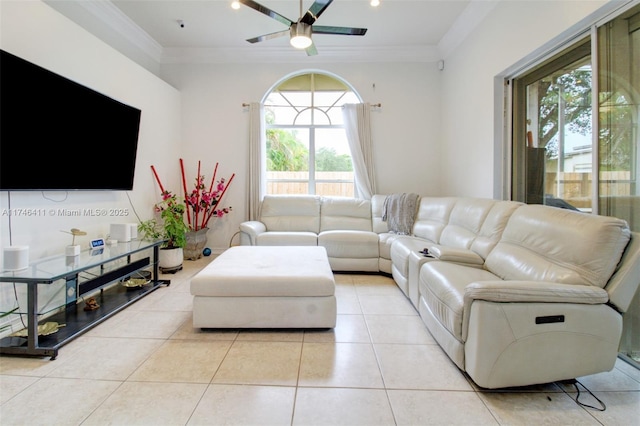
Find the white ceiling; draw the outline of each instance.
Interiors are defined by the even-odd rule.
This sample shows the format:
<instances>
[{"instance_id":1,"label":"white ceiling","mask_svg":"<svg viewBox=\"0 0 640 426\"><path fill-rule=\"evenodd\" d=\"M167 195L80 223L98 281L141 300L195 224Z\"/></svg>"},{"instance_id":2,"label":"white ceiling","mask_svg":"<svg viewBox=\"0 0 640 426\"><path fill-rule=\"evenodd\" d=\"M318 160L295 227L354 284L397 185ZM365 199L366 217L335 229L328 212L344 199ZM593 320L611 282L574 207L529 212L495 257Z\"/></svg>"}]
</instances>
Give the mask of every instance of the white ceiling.
<instances>
[{"instance_id":1,"label":"white ceiling","mask_svg":"<svg viewBox=\"0 0 640 426\"><path fill-rule=\"evenodd\" d=\"M213 61L226 58L286 57L302 59L307 57L304 51L297 51L288 45L288 37L282 37L253 44L248 43L246 39L287 29L285 25L244 5L238 10L231 9L231 0L114 0L110 1L64 0L44 0L50 5L91 32L114 46L126 42L136 46L159 63L192 61ZM317 58L337 57L347 60L363 59L436 61L446 56L444 50L451 47L471 29L498 0L382 0L378 7L371 7L368 0L334 0L315 23L319 25L368 28L366 36L347 36L314 34L313 39L319 53ZM297 0L256 0L261 4L294 21L299 17L300 5ZM311 6L313 0L303 0L304 12ZM184 22L183 29L178 21Z\"/></svg>"}]
</instances>

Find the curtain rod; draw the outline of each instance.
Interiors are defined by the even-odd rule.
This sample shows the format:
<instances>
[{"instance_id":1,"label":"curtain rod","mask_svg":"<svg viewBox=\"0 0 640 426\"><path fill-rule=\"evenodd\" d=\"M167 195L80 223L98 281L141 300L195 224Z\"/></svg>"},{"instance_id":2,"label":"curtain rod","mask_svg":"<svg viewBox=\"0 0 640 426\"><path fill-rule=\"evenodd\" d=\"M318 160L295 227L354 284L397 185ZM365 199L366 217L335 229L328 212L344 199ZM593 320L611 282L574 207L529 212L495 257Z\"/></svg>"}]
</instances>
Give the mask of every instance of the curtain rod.
<instances>
[{"instance_id":1,"label":"curtain rod","mask_svg":"<svg viewBox=\"0 0 640 426\"><path fill-rule=\"evenodd\" d=\"M376 104L371 104L371 107L374 108L381 108L382 106L382 104L380 103L374 103ZM250 103L242 103L242 107L249 107L250 105ZM270 105L266 105L264 106L268 106Z\"/></svg>"}]
</instances>

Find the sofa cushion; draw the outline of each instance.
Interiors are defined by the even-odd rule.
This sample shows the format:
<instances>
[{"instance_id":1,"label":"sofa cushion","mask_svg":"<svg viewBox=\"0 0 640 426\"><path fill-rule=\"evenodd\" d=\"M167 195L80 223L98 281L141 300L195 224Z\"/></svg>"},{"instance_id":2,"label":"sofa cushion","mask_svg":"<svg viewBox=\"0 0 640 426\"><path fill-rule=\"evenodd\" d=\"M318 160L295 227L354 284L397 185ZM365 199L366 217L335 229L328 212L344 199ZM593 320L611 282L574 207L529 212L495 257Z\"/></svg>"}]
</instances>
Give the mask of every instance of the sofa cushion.
<instances>
[{"instance_id":1,"label":"sofa cushion","mask_svg":"<svg viewBox=\"0 0 640 426\"><path fill-rule=\"evenodd\" d=\"M392 243L390 252L393 263L396 268L401 275L406 278L408 277L408 260L410 252L418 252L430 246L431 242L420 238L405 236L400 236Z\"/></svg>"},{"instance_id":2,"label":"sofa cushion","mask_svg":"<svg viewBox=\"0 0 640 426\"><path fill-rule=\"evenodd\" d=\"M266 227L266 231L307 232L313 232L317 234L320 229L320 207L321 199L319 196L305 195L276 195L274 196L266 195L263 200L261 207L260 220Z\"/></svg>"},{"instance_id":3,"label":"sofa cushion","mask_svg":"<svg viewBox=\"0 0 640 426\"><path fill-rule=\"evenodd\" d=\"M489 213L497 201L488 199L461 198L456 201L455 205L451 211L448 224L443 229L438 243L441 245L456 248L469 249L477 236L480 232L482 226Z\"/></svg>"},{"instance_id":4,"label":"sofa cushion","mask_svg":"<svg viewBox=\"0 0 640 426\"><path fill-rule=\"evenodd\" d=\"M379 241L379 254L380 258L388 260L392 259L391 254L392 246L394 241L398 240L398 239L406 237L398 234L388 233L378 233Z\"/></svg>"},{"instance_id":5,"label":"sofa cushion","mask_svg":"<svg viewBox=\"0 0 640 426\"><path fill-rule=\"evenodd\" d=\"M491 272L505 280L525 280L546 281L571 284L593 285L604 288L615 269L630 238L630 231L625 221L611 217L592 215L570 210L538 205L522 205L512 214L499 242L486 259L485 266Z\"/></svg>"},{"instance_id":6,"label":"sofa cushion","mask_svg":"<svg viewBox=\"0 0 640 426\"><path fill-rule=\"evenodd\" d=\"M457 198L451 197L423 197L420 201L417 216L414 222L413 233L414 236L430 241L437 244L445 227L448 223L451 212L456 203Z\"/></svg>"},{"instance_id":7,"label":"sofa cushion","mask_svg":"<svg viewBox=\"0 0 640 426\"><path fill-rule=\"evenodd\" d=\"M383 221L384 205L387 195L377 194L372 196L371 201L372 228L372 231L380 234L384 233L388 233L388 223L385 221Z\"/></svg>"},{"instance_id":8,"label":"sofa cushion","mask_svg":"<svg viewBox=\"0 0 640 426\"><path fill-rule=\"evenodd\" d=\"M256 236L256 246L317 246L317 242L318 238L316 233L310 232L294 232L275 231L271 232L265 232Z\"/></svg>"},{"instance_id":9,"label":"sofa cushion","mask_svg":"<svg viewBox=\"0 0 640 426\"><path fill-rule=\"evenodd\" d=\"M371 212L371 204L369 200L356 199L350 198L339 198L326 197L322 198L320 214L320 232L334 230L343 230L372 231Z\"/></svg>"},{"instance_id":10,"label":"sofa cushion","mask_svg":"<svg viewBox=\"0 0 640 426\"><path fill-rule=\"evenodd\" d=\"M357 259L368 258L375 258L376 262L379 256L378 241L378 234L366 231L344 230L332 230L321 232L318 236L318 245L326 248L327 254L330 258L353 258Z\"/></svg>"},{"instance_id":11,"label":"sofa cushion","mask_svg":"<svg viewBox=\"0 0 640 426\"><path fill-rule=\"evenodd\" d=\"M478 234L471 245L471 250L479 255L485 260L500 239L510 217L516 209L524 204L520 202L510 201L497 201L492 207L488 215L484 221Z\"/></svg>"},{"instance_id":12,"label":"sofa cushion","mask_svg":"<svg viewBox=\"0 0 640 426\"><path fill-rule=\"evenodd\" d=\"M459 341L463 342L463 320L465 288L468 284L478 281L494 281L498 279L494 274L482 269L439 261L425 263L421 268L419 282L421 296L434 317Z\"/></svg>"}]
</instances>

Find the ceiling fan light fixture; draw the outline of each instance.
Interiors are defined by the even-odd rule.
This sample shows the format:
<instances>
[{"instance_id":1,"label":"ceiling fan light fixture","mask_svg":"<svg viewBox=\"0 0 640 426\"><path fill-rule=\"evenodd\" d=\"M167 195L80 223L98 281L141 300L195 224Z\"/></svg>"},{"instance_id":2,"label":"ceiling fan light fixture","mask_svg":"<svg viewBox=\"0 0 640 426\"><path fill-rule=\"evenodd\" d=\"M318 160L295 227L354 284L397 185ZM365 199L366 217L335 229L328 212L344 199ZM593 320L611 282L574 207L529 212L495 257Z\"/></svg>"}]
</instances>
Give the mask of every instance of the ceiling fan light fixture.
<instances>
[{"instance_id":1,"label":"ceiling fan light fixture","mask_svg":"<svg viewBox=\"0 0 640 426\"><path fill-rule=\"evenodd\" d=\"M302 0L300 0L300 17L296 22L258 3L254 0L237 0L242 4L287 26L287 29L271 33L245 40L250 43L255 43L289 35L292 47L301 50L305 50L307 56L313 56L319 54L312 39L312 33L319 34L327 34L349 36L363 36L367 33L367 28L362 28L331 26L313 26L323 12L334 0L316 0L306 12L303 13Z\"/></svg>"},{"instance_id":2,"label":"ceiling fan light fixture","mask_svg":"<svg viewBox=\"0 0 640 426\"><path fill-rule=\"evenodd\" d=\"M231 4L231 6L234 10L238 10L240 8L240 4L239 0L233 0Z\"/></svg>"},{"instance_id":3,"label":"ceiling fan light fixture","mask_svg":"<svg viewBox=\"0 0 640 426\"><path fill-rule=\"evenodd\" d=\"M305 49L309 47L312 43L311 35L312 31L311 26L303 22L298 22L290 26L290 43L294 48L301 49Z\"/></svg>"}]
</instances>

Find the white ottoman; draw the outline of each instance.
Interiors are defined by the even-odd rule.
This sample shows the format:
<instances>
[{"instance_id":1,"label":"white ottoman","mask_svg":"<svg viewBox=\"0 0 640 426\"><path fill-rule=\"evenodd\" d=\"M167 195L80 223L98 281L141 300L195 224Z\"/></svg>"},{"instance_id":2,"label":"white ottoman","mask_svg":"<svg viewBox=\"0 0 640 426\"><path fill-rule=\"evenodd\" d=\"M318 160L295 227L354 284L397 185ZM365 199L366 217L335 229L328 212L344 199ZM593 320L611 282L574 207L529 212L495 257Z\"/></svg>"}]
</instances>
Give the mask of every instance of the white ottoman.
<instances>
[{"instance_id":1,"label":"white ottoman","mask_svg":"<svg viewBox=\"0 0 640 426\"><path fill-rule=\"evenodd\" d=\"M335 328L337 314L334 279L325 248L316 246L237 246L228 249L192 278L190 288L193 299L193 326L197 328Z\"/></svg>"}]
</instances>

